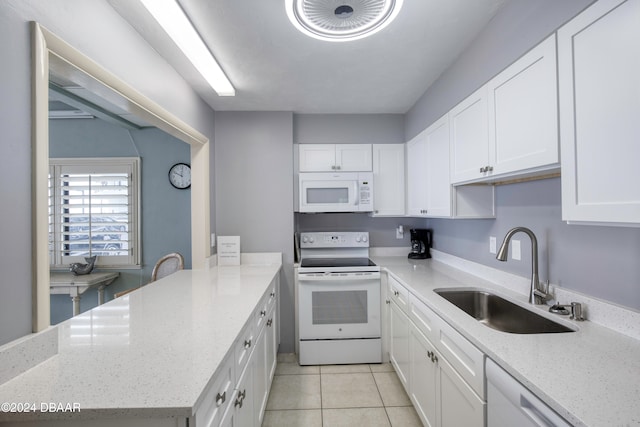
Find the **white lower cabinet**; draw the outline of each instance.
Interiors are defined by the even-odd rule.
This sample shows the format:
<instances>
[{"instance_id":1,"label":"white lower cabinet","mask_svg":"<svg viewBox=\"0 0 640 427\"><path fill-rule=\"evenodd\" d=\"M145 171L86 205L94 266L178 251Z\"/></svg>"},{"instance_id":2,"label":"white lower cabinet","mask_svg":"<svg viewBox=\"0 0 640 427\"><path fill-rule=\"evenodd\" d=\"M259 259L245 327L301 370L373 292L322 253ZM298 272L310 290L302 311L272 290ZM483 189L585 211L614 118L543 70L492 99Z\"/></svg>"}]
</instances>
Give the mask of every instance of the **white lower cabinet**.
<instances>
[{"instance_id":1,"label":"white lower cabinet","mask_svg":"<svg viewBox=\"0 0 640 427\"><path fill-rule=\"evenodd\" d=\"M390 309L389 313L390 317L390 360L397 374L405 389L408 389L409 377L409 320L407 316L393 300L390 304Z\"/></svg>"},{"instance_id":2,"label":"white lower cabinet","mask_svg":"<svg viewBox=\"0 0 640 427\"><path fill-rule=\"evenodd\" d=\"M217 426L232 427L259 427L262 423L271 385L276 368L278 344L277 323L277 295L278 279L275 279L269 287L265 295L248 321L223 365L223 369L218 373L205 393L195 412L195 427L212 427Z\"/></svg>"},{"instance_id":3,"label":"white lower cabinet","mask_svg":"<svg viewBox=\"0 0 640 427\"><path fill-rule=\"evenodd\" d=\"M430 355L435 353L435 348L418 329L412 328L410 332L410 354L411 378L415 379L410 388L410 398L420 418L425 426L434 427L437 425L436 413L437 413L438 389L437 385L438 373L438 366L431 359Z\"/></svg>"},{"instance_id":4,"label":"white lower cabinet","mask_svg":"<svg viewBox=\"0 0 640 427\"><path fill-rule=\"evenodd\" d=\"M226 409L229 407L233 397L235 380L234 371L234 362L233 357L227 357L223 363L221 368L215 379L202 398L202 403L198 405L198 408L195 414L196 426L202 426L209 427L218 425Z\"/></svg>"},{"instance_id":5,"label":"white lower cabinet","mask_svg":"<svg viewBox=\"0 0 640 427\"><path fill-rule=\"evenodd\" d=\"M423 424L430 427L485 427L486 407L484 384L484 356L480 351L405 288L410 302L405 311L394 301L393 294L390 300L389 321L390 337L389 354L392 365L409 396ZM403 286L395 278L389 277L389 289L398 289Z\"/></svg>"},{"instance_id":6,"label":"white lower cabinet","mask_svg":"<svg viewBox=\"0 0 640 427\"><path fill-rule=\"evenodd\" d=\"M253 408L253 365L248 363L237 384L233 395L233 399L222 419L219 425L222 427L236 427L255 426L255 418Z\"/></svg>"},{"instance_id":7,"label":"white lower cabinet","mask_svg":"<svg viewBox=\"0 0 640 427\"><path fill-rule=\"evenodd\" d=\"M439 358L437 362L438 368L438 381L440 390L439 395L441 400L438 406L440 417L439 425L443 427L456 427L460 426L473 427L481 427L485 425L485 420L486 402L481 399L452 367L444 357Z\"/></svg>"}]
</instances>

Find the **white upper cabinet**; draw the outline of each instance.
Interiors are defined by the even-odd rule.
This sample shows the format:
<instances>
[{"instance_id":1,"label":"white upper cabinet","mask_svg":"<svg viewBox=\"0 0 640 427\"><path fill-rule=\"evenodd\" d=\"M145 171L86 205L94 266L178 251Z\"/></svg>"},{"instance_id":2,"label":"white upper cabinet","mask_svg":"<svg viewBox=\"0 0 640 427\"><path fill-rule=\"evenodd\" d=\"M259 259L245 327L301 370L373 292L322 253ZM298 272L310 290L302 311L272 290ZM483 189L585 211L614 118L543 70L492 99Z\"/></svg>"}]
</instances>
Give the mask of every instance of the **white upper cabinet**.
<instances>
[{"instance_id":1,"label":"white upper cabinet","mask_svg":"<svg viewBox=\"0 0 640 427\"><path fill-rule=\"evenodd\" d=\"M451 188L449 174L449 127L448 116L444 116L424 131L407 143L407 192L408 196L407 211L409 216L442 217L451 217Z\"/></svg>"},{"instance_id":2,"label":"white upper cabinet","mask_svg":"<svg viewBox=\"0 0 640 427\"><path fill-rule=\"evenodd\" d=\"M494 176L512 176L535 173L559 167L557 89L555 36L551 36L526 54L450 111L451 147L451 179L453 184L481 180L491 181Z\"/></svg>"},{"instance_id":3,"label":"white upper cabinet","mask_svg":"<svg viewBox=\"0 0 640 427\"><path fill-rule=\"evenodd\" d=\"M404 216L405 212L405 150L404 144L374 144L372 147L373 154L374 210L373 216Z\"/></svg>"},{"instance_id":4,"label":"white upper cabinet","mask_svg":"<svg viewBox=\"0 0 640 427\"><path fill-rule=\"evenodd\" d=\"M426 215L430 216L447 217L451 216L451 194L450 171L450 154L449 125L448 116L444 116L432 125L426 131L426 173L427 177L426 186L427 196Z\"/></svg>"},{"instance_id":5,"label":"white upper cabinet","mask_svg":"<svg viewBox=\"0 0 640 427\"><path fill-rule=\"evenodd\" d=\"M640 158L640 0L600 0L561 28L558 32L562 174L562 220L608 223L640 224L640 168L637 163Z\"/></svg>"},{"instance_id":6,"label":"white upper cabinet","mask_svg":"<svg viewBox=\"0 0 640 427\"><path fill-rule=\"evenodd\" d=\"M558 129L558 95L557 88L556 39L554 34L530 51L488 83L489 152L490 164L493 168L492 174L501 174L548 166L557 167L559 162Z\"/></svg>"},{"instance_id":7,"label":"white upper cabinet","mask_svg":"<svg viewBox=\"0 0 640 427\"><path fill-rule=\"evenodd\" d=\"M349 172L368 172L372 171L372 148L371 144L299 144L299 168L300 172L330 172L334 171Z\"/></svg>"},{"instance_id":8,"label":"white upper cabinet","mask_svg":"<svg viewBox=\"0 0 640 427\"><path fill-rule=\"evenodd\" d=\"M477 179L482 177L486 174L480 170L489 166L489 143L488 120L487 87L483 86L455 107L449 112L451 159L451 182L455 183Z\"/></svg>"},{"instance_id":9,"label":"white upper cabinet","mask_svg":"<svg viewBox=\"0 0 640 427\"><path fill-rule=\"evenodd\" d=\"M424 131L406 143L407 157L407 214L410 216L425 216L427 207L427 193L426 189L427 175L426 142L426 132Z\"/></svg>"}]
</instances>

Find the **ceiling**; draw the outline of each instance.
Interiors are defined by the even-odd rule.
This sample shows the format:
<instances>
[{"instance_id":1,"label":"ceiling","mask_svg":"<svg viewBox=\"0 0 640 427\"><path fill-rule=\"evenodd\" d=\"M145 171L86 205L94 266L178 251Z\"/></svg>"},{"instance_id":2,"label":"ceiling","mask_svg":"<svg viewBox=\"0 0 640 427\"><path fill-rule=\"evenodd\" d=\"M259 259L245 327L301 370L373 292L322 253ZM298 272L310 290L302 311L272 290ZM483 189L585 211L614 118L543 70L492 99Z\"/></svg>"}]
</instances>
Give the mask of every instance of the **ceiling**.
<instances>
[{"instance_id":1,"label":"ceiling","mask_svg":"<svg viewBox=\"0 0 640 427\"><path fill-rule=\"evenodd\" d=\"M396 20L380 32L364 39L340 43L317 40L301 33L288 21L283 0L178 0L236 89L236 97L219 97L204 81L138 2L129 0L108 0L112 5L194 88L213 109L221 111L292 111L296 113L406 113L432 83L449 67L508 0L406 0ZM336 0L336 5L349 4L351 0Z\"/></svg>"}]
</instances>

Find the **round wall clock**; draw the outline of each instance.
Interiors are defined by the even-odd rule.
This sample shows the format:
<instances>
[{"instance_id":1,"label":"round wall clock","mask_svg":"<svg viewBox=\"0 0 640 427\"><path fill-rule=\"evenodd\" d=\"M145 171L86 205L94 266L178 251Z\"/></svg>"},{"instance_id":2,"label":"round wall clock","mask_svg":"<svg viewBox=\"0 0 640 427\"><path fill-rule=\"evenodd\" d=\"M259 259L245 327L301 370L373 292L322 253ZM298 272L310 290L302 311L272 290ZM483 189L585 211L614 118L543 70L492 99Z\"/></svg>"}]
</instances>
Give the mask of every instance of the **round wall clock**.
<instances>
[{"instance_id":1,"label":"round wall clock","mask_svg":"<svg viewBox=\"0 0 640 427\"><path fill-rule=\"evenodd\" d=\"M170 183L177 189L188 189L191 185L191 170L190 165L183 163L177 163L171 167L168 174Z\"/></svg>"}]
</instances>

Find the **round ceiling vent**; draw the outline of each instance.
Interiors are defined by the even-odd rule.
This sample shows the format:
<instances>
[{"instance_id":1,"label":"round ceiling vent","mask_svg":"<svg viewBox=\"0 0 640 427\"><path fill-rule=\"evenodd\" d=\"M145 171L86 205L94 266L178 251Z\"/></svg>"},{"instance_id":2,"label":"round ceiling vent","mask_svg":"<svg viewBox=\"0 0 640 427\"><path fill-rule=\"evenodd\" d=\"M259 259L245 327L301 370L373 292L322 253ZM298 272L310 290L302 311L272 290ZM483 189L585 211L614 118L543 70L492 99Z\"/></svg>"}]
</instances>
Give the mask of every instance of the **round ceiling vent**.
<instances>
[{"instance_id":1,"label":"round ceiling vent","mask_svg":"<svg viewBox=\"0 0 640 427\"><path fill-rule=\"evenodd\" d=\"M401 8L402 0L286 0L287 6L287 13L292 23L301 31L308 35L319 39L333 41L343 41L359 39L371 35L388 25L395 17Z\"/></svg>"}]
</instances>

